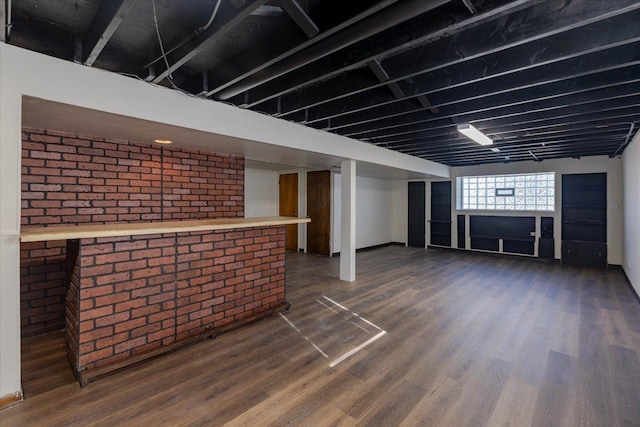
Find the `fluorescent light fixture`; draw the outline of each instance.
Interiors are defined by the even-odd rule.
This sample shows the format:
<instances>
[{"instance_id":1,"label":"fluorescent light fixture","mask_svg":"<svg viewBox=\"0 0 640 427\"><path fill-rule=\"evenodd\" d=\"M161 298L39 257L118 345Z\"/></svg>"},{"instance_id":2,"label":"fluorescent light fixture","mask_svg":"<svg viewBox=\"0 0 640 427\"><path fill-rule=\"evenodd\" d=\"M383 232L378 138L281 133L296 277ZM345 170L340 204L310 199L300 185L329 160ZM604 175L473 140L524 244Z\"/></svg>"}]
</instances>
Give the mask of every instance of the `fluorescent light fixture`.
<instances>
[{"instance_id":1,"label":"fluorescent light fixture","mask_svg":"<svg viewBox=\"0 0 640 427\"><path fill-rule=\"evenodd\" d=\"M485 135L475 127L469 124L462 124L457 126L457 130L461 133L473 140L481 145L489 145L493 144L492 139Z\"/></svg>"},{"instance_id":2,"label":"fluorescent light fixture","mask_svg":"<svg viewBox=\"0 0 640 427\"><path fill-rule=\"evenodd\" d=\"M154 142L161 144L171 144L173 141L166 139L155 139Z\"/></svg>"}]
</instances>

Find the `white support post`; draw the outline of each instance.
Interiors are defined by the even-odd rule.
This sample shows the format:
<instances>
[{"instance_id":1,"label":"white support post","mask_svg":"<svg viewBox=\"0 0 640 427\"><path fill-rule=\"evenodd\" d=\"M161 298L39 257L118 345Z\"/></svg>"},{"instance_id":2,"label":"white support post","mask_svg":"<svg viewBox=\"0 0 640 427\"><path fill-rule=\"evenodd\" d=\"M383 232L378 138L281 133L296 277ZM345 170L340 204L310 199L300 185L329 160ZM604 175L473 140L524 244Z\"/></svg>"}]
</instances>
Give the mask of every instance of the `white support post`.
<instances>
[{"instance_id":1,"label":"white support post","mask_svg":"<svg viewBox=\"0 0 640 427\"><path fill-rule=\"evenodd\" d=\"M356 164L355 160L341 161L341 236L340 259L340 279L349 282L354 281L356 277Z\"/></svg>"},{"instance_id":2,"label":"white support post","mask_svg":"<svg viewBox=\"0 0 640 427\"><path fill-rule=\"evenodd\" d=\"M0 398L17 399L21 397L20 330L20 278L19 274L20 246L19 238L20 226L20 203L21 123L22 117L21 96L14 86L8 71L3 70L0 74L0 144L0 309ZM0 43L0 53L4 51L4 44ZM3 69L7 64L1 60Z\"/></svg>"}]
</instances>

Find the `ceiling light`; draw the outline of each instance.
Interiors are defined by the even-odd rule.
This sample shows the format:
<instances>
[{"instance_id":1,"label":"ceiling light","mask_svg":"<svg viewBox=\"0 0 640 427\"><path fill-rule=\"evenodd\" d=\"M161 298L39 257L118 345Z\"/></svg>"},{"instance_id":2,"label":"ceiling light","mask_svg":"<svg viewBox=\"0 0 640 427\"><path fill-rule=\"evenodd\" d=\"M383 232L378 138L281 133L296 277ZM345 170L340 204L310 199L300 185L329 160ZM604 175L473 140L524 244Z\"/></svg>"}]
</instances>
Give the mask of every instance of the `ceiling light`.
<instances>
[{"instance_id":1,"label":"ceiling light","mask_svg":"<svg viewBox=\"0 0 640 427\"><path fill-rule=\"evenodd\" d=\"M492 150L491 151L495 152L496 153L500 151L498 148L494 147L490 149Z\"/></svg>"},{"instance_id":2,"label":"ceiling light","mask_svg":"<svg viewBox=\"0 0 640 427\"><path fill-rule=\"evenodd\" d=\"M489 145L493 144L492 139L485 135L480 131L473 126L469 124L462 124L457 126L457 130L461 133L473 140L481 145Z\"/></svg>"},{"instance_id":3,"label":"ceiling light","mask_svg":"<svg viewBox=\"0 0 640 427\"><path fill-rule=\"evenodd\" d=\"M161 144L171 144L173 142L172 140L164 139L155 139L154 142Z\"/></svg>"}]
</instances>

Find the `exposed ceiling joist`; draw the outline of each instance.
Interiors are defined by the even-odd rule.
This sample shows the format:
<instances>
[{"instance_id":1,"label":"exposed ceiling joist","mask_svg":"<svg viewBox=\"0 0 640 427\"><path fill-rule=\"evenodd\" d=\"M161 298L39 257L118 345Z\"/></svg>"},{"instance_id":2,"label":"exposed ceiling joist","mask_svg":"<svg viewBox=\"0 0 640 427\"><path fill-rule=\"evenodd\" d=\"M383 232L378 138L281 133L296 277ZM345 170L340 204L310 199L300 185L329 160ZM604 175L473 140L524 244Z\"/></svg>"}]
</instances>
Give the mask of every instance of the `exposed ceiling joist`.
<instances>
[{"instance_id":1,"label":"exposed ceiling joist","mask_svg":"<svg viewBox=\"0 0 640 427\"><path fill-rule=\"evenodd\" d=\"M369 68L380 82L384 82L389 80L389 76L385 71L378 60L373 60L368 63ZM404 93L398 84L394 82L389 84L388 87L396 99L401 99L405 97ZM308 120L308 113L307 118Z\"/></svg>"},{"instance_id":2,"label":"exposed ceiling joist","mask_svg":"<svg viewBox=\"0 0 640 427\"><path fill-rule=\"evenodd\" d=\"M370 16L346 28L342 31L311 46L303 52L279 62L258 75L254 75L232 86L221 91L216 94L219 99L225 100L265 83L328 55L340 49L344 48L386 29L390 28L416 16L429 11L450 1L451 0L405 0L395 4L382 12Z\"/></svg>"},{"instance_id":3,"label":"exposed ceiling joist","mask_svg":"<svg viewBox=\"0 0 640 427\"><path fill-rule=\"evenodd\" d=\"M169 64L169 68L160 73L153 79L153 83L159 83L176 70L201 53L206 47L226 34L242 21L253 13L256 9L265 4L269 0L248 0L238 8L230 2L223 1L211 25L207 29L200 33L194 44L186 43L175 50L170 59Z\"/></svg>"},{"instance_id":4,"label":"exposed ceiling joist","mask_svg":"<svg viewBox=\"0 0 640 427\"><path fill-rule=\"evenodd\" d=\"M234 70L231 76L223 70L214 69L209 70L212 89L204 95L209 97L257 73L261 72L272 65L284 60L297 53L306 49L332 35L343 30L397 2L399 0L380 0L373 5L325 31L301 43L296 43L294 39L286 34L276 36L278 46L277 53L269 51L269 55L265 57L265 47L259 47L242 52L228 61L224 68ZM273 49L273 46L267 46L268 49Z\"/></svg>"},{"instance_id":5,"label":"exposed ceiling joist","mask_svg":"<svg viewBox=\"0 0 640 427\"><path fill-rule=\"evenodd\" d=\"M640 120L640 4L637 0L596 1L588 0L322 0L209 0L205 2L137 1L122 20L117 12L102 13L107 4L123 6L135 0L57 0L50 2L13 1L14 26L10 43L67 60L85 61L85 50L94 50L94 66L158 83L171 74L171 86L193 95L223 97L229 103L410 155L454 166L487 163L595 155L620 155ZM459 123L471 123L493 138L496 152L462 138L455 128ZM154 12L156 8L168 54L158 57L158 31ZM93 43L87 40L90 31L100 33ZM7 23L6 10L0 9L0 23ZM213 17L203 27L202 17ZM96 24L98 15L105 21ZM6 9L8 0L0 0Z\"/></svg>"},{"instance_id":6,"label":"exposed ceiling joist","mask_svg":"<svg viewBox=\"0 0 640 427\"><path fill-rule=\"evenodd\" d=\"M572 93L577 90L587 90L605 85L615 85L636 81L640 60L607 67L590 70L585 60L585 71L569 75L557 75L550 77L540 73L539 78L544 79L539 81L517 80L523 84L515 83L505 86L503 79L495 85L483 85L444 92L439 98L433 98L437 102L433 105L444 110L449 116L461 114L465 111L473 111L480 107L487 109L509 104L525 102L543 96L552 96L560 94ZM376 104L372 107L364 105L355 111L341 112L337 111L333 114L316 119L310 110L308 124L323 123L322 119L332 117L333 129L342 129L391 117L395 118L423 110L422 106L410 102L406 99L398 101L393 99L384 103ZM600 67L601 63L592 66Z\"/></svg>"},{"instance_id":7,"label":"exposed ceiling joist","mask_svg":"<svg viewBox=\"0 0 640 427\"><path fill-rule=\"evenodd\" d=\"M305 33L309 38L312 38L318 34L319 30L317 26L314 22L305 11L304 11L296 0L281 0L280 3L281 6L285 11L296 23Z\"/></svg>"},{"instance_id":8,"label":"exposed ceiling joist","mask_svg":"<svg viewBox=\"0 0 640 427\"><path fill-rule=\"evenodd\" d=\"M463 3L467 8L471 14L476 14L477 12L477 10L471 0L462 0Z\"/></svg>"},{"instance_id":9,"label":"exposed ceiling joist","mask_svg":"<svg viewBox=\"0 0 640 427\"><path fill-rule=\"evenodd\" d=\"M579 89L567 90L562 81L555 84L547 85L546 89L535 88L530 91L523 92L517 97L507 93L502 96L496 95L493 101L484 99L480 105L461 103L450 105L447 109L447 113L434 118L427 117L420 111L406 114L399 117L392 117L382 118L373 124L363 123L343 128L339 133L351 137L359 139L364 138L369 139L389 135L396 135L408 132L412 129L421 129L427 126L432 127L439 122L448 122L457 118L463 121L475 120L480 121L499 115L506 115L532 111L536 109L557 106L567 106L567 102L583 103L590 100L636 93L638 92L637 85L639 81L634 74L640 67L634 66L625 70L624 68L613 74L607 74L606 79L601 77L590 84L585 82Z\"/></svg>"},{"instance_id":10,"label":"exposed ceiling joist","mask_svg":"<svg viewBox=\"0 0 640 427\"><path fill-rule=\"evenodd\" d=\"M89 28L82 41L82 63L88 66L92 66L119 26L135 4L136 0L113 0L111 1L102 1L98 10Z\"/></svg>"},{"instance_id":11,"label":"exposed ceiling joist","mask_svg":"<svg viewBox=\"0 0 640 427\"><path fill-rule=\"evenodd\" d=\"M435 42L429 45L429 55L420 55L416 50L397 56L382 63L391 81L401 82L409 79L414 82L405 92L408 96L426 94L433 89L446 86L458 85L542 66L589 53L591 49L599 50L602 46L615 47L617 43L628 43L640 35L637 24L640 14L640 3L636 2L626 9L628 13L612 16L613 12L598 15L590 18L591 26L584 24L578 10L571 19L566 18L562 26L552 18L545 15L526 32L516 34L505 43L504 34L490 34L494 27L488 24L469 30L463 41L453 37ZM364 93L383 85L363 78L359 73L352 71L339 76L335 81L327 80L310 88L282 97L284 116L304 108L319 108L323 104L339 104L343 112L349 109L344 100L359 94L370 99L370 94ZM466 48L466 55L461 57L457 43L472 43L471 40L484 40ZM328 114L316 113L311 109L310 118L324 118ZM429 78L429 74L439 72L442 76L441 80ZM385 101L384 97L378 93L376 103ZM620 31L610 31L611 26L616 26ZM351 102L358 104L358 97ZM336 90L336 88L348 88L348 90ZM505 21L501 26L510 25Z\"/></svg>"},{"instance_id":12,"label":"exposed ceiling joist","mask_svg":"<svg viewBox=\"0 0 640 427\"><path fill-rule=\"evenodd\" d=\"M560 138L546 138L532 139L525 141L521 144L515 141L510 142L508 141L498 144L494 143L495 148L499 148L501 152L509 150L528 149L551 147L558 148L559 145L566 147L583 144L598 144L615 143L619 141L621 137L625 137L627 133L626 129L608 134L599 133L584 135L579 134L564 136ZM451 150L461 150L470 146L469 140L455 139L436 144L422 143L398 147L394 147L405 153L415 155L426 154L437 155L450 155Z\"/></svg>"},{"instance_id":13,"label":"exposed ceiling joist","mask_svg":"<svg viewBox=\"0 0 640 427\"><path fill-rule=\"evenodd\" d=\"M393 123L394 118L384 119L383 123L370 125L371 129L352 134L344 131L345 135L359 139L373 141L385 138L398 138L426 128L435 129L448 126L452 123L483 122L499 118L506 118L514 120L521 116L547 111L564 111L586 105L596 109L595 103L605 101L621 103L627 98L640 94L640 82L637 78L635 81L625 82L576 91L571 94L559 94L552 96L543 96L529 100L523 99L510 105L497 104L491 108L467 109L462 105L457 106L457 112L438 117L430 117L424 118L424 114L413 113L406 116L408 120L402 125ZM364 124L359 128L361 129L368 125Z\"/></svg>"},{"instance_id":14,"label":"exposed ceiling joist","mask_svg":"<svg viewBox=\"0 0 640 427\"><path fill-rule=\"evenodd\" d=\"M251 102L247 106L254 107L278 96L290 94L334 78L348 71L365 67L367 63L375 59L383 60L413 48L481 24L503 14L512 13L525 7L534 2L534 0L497 0L495 7L480 15L469 17L468 12L445 10L441 11L437 9L426 15L421 15L402 24L375 35L347 49L340 50L310 65L289 73L285 76L253 89Z\"/></svg>"},{"instance_id":15,"label":"exposed ceiling joist","mask_svg":"<svg viewBox=\"0 0 640 427\"><path fill-rule=\"evenodd\" d=\"M253 12L252 11L252 15L257 16L278 16L282 14L284 12L282 8L278 6L268 5L262 5Z\"/></svg>"},{"instance_id":16,"label":"exposed ceiling joist","mask_svg":"<svg viewBox=\"0 0 640 427\"><path fill-rule=\"evenodd\" d=\"M529 120L495 122L490 125L482 126L480 130L493 136L497 134L502 135L509 133L521 134L531 131L552 128L560 126L579 126L613 122L617 123L624 122L630 123L637 120L640 115L640 105L626 105L603 111L557 115L550 115ZM417 142L438 141L456 133L454 124L446 128L418 131L414 132L407 137L387 140L377 140L375 144L390 147L408 142Z\"/></svg>"},{"instance_id":17,"label":"exposed ceiling joist","mask_svg":"<svg viewBox=\"0 0 640 427\"><path fill-rule=\"evenodd\" d=\"M385 82L389 80L389 76L384 69L377 58L368 62L367 65L369 68L380 82Z\"/></svg>"}]
</instances>

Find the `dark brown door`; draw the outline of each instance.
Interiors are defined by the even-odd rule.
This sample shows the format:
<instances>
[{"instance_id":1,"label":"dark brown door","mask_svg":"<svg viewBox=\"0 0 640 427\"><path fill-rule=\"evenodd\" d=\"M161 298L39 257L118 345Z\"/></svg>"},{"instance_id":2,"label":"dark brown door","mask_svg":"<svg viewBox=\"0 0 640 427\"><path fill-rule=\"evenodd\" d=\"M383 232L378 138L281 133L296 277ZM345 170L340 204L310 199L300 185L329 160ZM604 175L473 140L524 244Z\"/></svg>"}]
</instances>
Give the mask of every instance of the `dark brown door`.
<instances>
[{"instance_id":1,"label":"dark brown door","mask_svg":"<svg viewBox=\"0 0 640 427\"><path fill-rule=\"evenodd\" d=\"M293 173L291 174L284 174L279 176L279 215L297 217L298 215L298 173ZM286 225L286 250L297 251L298 247L298 225L296 224Z\"/></svg>"},{"instance_id":2,"label":"dark brown door","mask_svg":"<svg viewBox=\"0 0 640 427\"><path fill-rule=\"evenodd\" d=\"M330 171L317 171L307 173L307 209L308 215L311 219L311 223L307 224L307 251L313 253L328 255L330 254L330 209L331 205L330 200L331 195L330 186Z\"/></svg>"}]
</instances>

